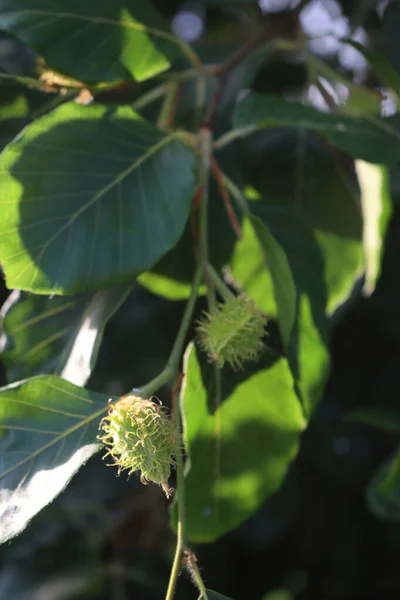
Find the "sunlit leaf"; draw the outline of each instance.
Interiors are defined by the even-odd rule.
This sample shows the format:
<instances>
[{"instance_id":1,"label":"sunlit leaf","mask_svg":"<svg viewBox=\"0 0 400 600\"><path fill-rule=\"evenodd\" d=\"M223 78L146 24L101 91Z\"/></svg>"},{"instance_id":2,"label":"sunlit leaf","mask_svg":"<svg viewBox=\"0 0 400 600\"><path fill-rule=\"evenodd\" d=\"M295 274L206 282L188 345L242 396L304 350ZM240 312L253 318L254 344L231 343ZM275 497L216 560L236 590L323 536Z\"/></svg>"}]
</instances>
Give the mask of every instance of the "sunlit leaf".
<instances>
[{"instance_id":1,"label":"sunlit leaf","mask_svg":"<svg viewBox=\"0 0 400 600\"><path fill-rule=\"evenodd\" d=\"M385 87L394 91L400 97L400 74L390 63L384 55L352 39L345 38L341 40L350 45L357 50L366 58L370 69L372 69Z\"/></svg>"},{"instance_id":2,"label":"sunlit leaf","mask_svg":"<svg viewBox=\"0 0 400 600\"><path fill-rule=\"evenodd\" d=\"M23 137L7 148L0 157L2 196L0 202L2 217L0 224L0 255L9 287L42 293L69 294L126 282L133 282L138 274L152 266L177 242L183 232L190 209L194 190L195 160L193 151L178 140L143 121L128 107L110 110L101 106L84 107L71 103L62 106L25 129Z\"/></svg>"},{"instance_id":3,"label":"sunlit leaf","mask_svg":"<svg viewBox=\"0 0 400 600\"><path fill-rule=\"evenodd\" d=\"M9 382L20 380L29 376L47 373L57 374L77 385L85 385L94 367L106 323L129 294L131 286L118 286L93 294L83 294L72 298L39 296L13 291L0 313L3 332L0 338L0 349L7 372L7 378Z\"/></svg>"},{"instance_id":4,"label":"sunlit leaf","mask_svg":"<svg viewBox=\"0 0 400 600\"><path fill-rule=\"evenodd\" d=\"M349 297L356 280L362 274L362 219L356 179L349 176L339 157L311 134L299 130L281 129L259 133L246 144L247 180L251 184L244 189L251 200L249 209L261 218L286 254L295 286L296 325L293 329L289 346L289 360L303 399L306 412L312 412L321 397L329 371L329 330L327 318ZM272 277L264 267L265 261L249 221L243 224L243 238L237 244L231 267L232 278L246 294L254 299L259 307L271 316L279 316Z\"/></svg>"},{"instance_id":5,"label":"sunlit leaf","mask_svg":"<svg viewBox=\"0 0 400 600\"><path fill-rule=\"evenodd\" d=\"M355 166L361 191L361 200L363 215L363 243L365 263L365 279L364 292L369 295L373 292L380 272L385 236L392 211L392 206L389 185L389 174L387 168L357 160Z\"/></svg>"},{"instance_id":6,"label":"sunlit leaf","mask_svg":"<svg viewBox=\"0 0 400 600\"><path fill-rule=\"evenodd\" d=\"M276 303L280 327L284 342L288 347L292 332L296 317L296 292L292 274L287 257L284 251L270 231L265 222L255 214L250 214L249 219L258 242L261 253L270 274L273 285L273 293ZM263 302L259 307L265 310Z\"/></svg>"},{"instance_id":7,"label":"sunlit leaf","mask_svg":"<svg viewBox=\"0 0 400 600\"><path fill-rule=\"evenodd\" d=\"M23 530L31 519L35 515L61 492L75 473L101 446L96 440L99 422L107 410L107 396L77 387L55 376L39 376L0 389L0 543L8 540Z\"/></svg>"},{"instance_id":8,"label":"sunlit leaf","mask_svg":"<svg viewBox=\"0 0 400 600\"><path fill-rule=\"evenodd\" d=\"M320 399L329 368L329 359L327 349L327 320L325 314L327 299L327 293L324 281L324 268L322 254L317 244L310 226L297 211L292 212L284 207L262 205L256 203L249 205L258 215L258 219L267 226L284 254L291 281L290 293L293 319L290 330L284 335L284 330L280 327L294 376L301 394L306 414L310 414ZM232 263L232 275L239 286L268 316L277 316L281 325L281 320L279 299L275 291L274 275L270 268L266 269L264 254L250 226L246 221L243 228L243 239L238 243ZM281 280L282 293L288 293L288 289Z\"/></svg>"},{"instance_id":9,"label":"sunlit leaf","mask_svg":"<svg viewBox=\"0 0 400 600\"><path fill-rule=\"evenodd\" d=\"M304 429L305 423L300 404L293 389L293 381L286 360L267 349L261 360L245 372L235 373L226 367L220 372L207 362L207 357L198 353L194 346L190 346L186 355L185 368L186 378L181 400L184 423L184 439L189 458L185 484L186 502L186 530L190 541L211 542L237 526L257 510L264 500L278 489L284 478L289 464L297 452L300 432Z\"/></svg>"},{"instance_id":10,"label":"sunlit leaf","mask_svg":"<svg viewBox=\"0 0 400 600\"><path fill-rule=\"evenodd\" d=\"M193 229L198 227L198 212L194 212L188 222L180 240L150 271L145 273L138 279L139 283L154 293L175 300L186 299L190 294L191 286L196 266L195 243ZM208 215L208 250L209 260L216 269L220 268L229 263L232 255L237 237L228 218L225 206L214 178L210 177ZM238 162L236 148L229 147L218 153L217 158L221 168L236 181L241 173L241 168ZM237 209L235 213L240 223L241 216ZM201 293L205 292L206 287L202 286Z\"/></svg>"},{"instance_id":11,"label":"sunlit leaf","mask_svg":"<svg viewBox=\"0 0 400 600\"><path fill-rule=\"evenodd\" d=\"M139 81L147 79L169 68L172 60L177 53L178 47L170 41L173 36L169 35L164 23L153 7L149 0L124 0L85 2L77 0L0 0L0 28L13 33L43 57L51 68L82 81L90 83L125 80L133 77Z\"/></svg>"}]
</instances>

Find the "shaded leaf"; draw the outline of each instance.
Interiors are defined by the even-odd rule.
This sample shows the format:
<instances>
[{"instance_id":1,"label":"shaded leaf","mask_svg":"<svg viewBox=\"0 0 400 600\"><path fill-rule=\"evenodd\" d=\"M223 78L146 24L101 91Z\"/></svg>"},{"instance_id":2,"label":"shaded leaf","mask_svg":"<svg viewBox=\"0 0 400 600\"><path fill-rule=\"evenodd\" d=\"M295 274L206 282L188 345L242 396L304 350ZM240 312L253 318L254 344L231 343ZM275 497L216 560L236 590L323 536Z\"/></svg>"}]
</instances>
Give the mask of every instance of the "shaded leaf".
<instances>
[{"instance_id":1,"label":"shaded leaf","mask_svg":"<svg viewBox=\"0 0 400 600\"><path fill-rule=\"evenodd\" d=\"M54 96L21 84L17 83L12 79L1 79L0 73L0 150L2 150L12 139L16 137L35 115L39 111L48 105L54 100Z\"/></svg>"},{"instance_id":2,"label":"shaded leaf","mask_svg":"<svg viewBox=\"0 0 400 600\"><path fill-rule=\"evenodd\" d=\"M248 224L243 227L243 238L238 244L232 264L232 275L243 291L268 315L278 317L291 368L307 415L311 413L320 399L329 369L329 358L327 348L328 333L325 312L327 296L324 280L324 267L321 252L316 242L311 228L297 211L291 211L282 207L261 205L254 203L250 206L256 213L260 222L266 224L284 255L291 282L291 294L292 326L285 335L281 325L280 300L276 293L276 284L271 268L265 270L264 252L261 252L256 239ZM288 289L281 280L282 294Z\"/></svg>"},{"instance_id":3,"label":"shaded leaf","mask_svg":"<svg viewBox=\"0 0 400 600\"><path fill-rule=\"evenodd\" d=\"M12 293L0 312L2 323L3 333L0 338L0 349L7 372L8 382L19 380L32 375L48 373L61 375L65 379L77 385L85 385L94 367L106 323L126 298L131 290L131 286L119 286L92 294L84 294L73 298L37 296L17 291Z\"/></svg>"},{"instance_id":4,"label":"shaded leaf","mask_svg":"<svg viewBox=\"0 0 400 600\"><path fill-rule=\"evenodd\" d=\"M39 376L0 389L0 542L4 542L21 532L26 526L31 518L56 497L64 488L75 473L101 446L96 440L99 422L107 410L108 397L73 385L55 376Z\"/></svg>"},{"instance_id":5,"label":"shaded leaf","mask_svg":"<svg viewBox=\"0 0 400 600\"><path fill-rule=\"evenodd\" d=\"M172 35L168 33L162 20L153 7L149 0L141 0L139 4L133 0L116 0L112 3L105 0L83 3L78 0L2 0L0 4L0 28L12 32L44 58L49 66L57 71L88 83L119 81L133 77L139 81L147 79L169 68L172 60L177 52L177 45L171 42Z\"/></svg>"},{"instance_id":6,"label":"shaded leaf","mask_svg":"<svg viewBox=\"0 0 400 600\"><path fill-rule=\"evenodd\" d=\"M247 193L261 204L271 206L270 217L277 224L273 233L278 236L279 243L283 244L283 238L290 238L293 229L301 237L315 238L322 252L324 267L323 279L327 289L326 309L329 315L346 300L362 270L362 211L357 183L352 164L347 164L343 157L334 152L311 133L300 129L280 129L259 133L246 144L247 164L246 180L253 188L246 188Z\"/></svg>"},{"instance_id":7,"label":"shaded leaf","mask_svg":"<svg viewBox=\"0 0 400 600\"><path fill-rule=\"evenodd\" d=\"M131 109L124 107L112 111L100 106L83 107L70 102L38 120L25 130L21 139L7 148L0 158L2 194L0 205L4 215L0 224L0 256L5 272L8 287L43 293L69 294L128 281L133 282L136 276L153 265L178 241L184 229L193 196L195 159L193 151L176 139L173 134L167 135L139 118Z\"/></svg>"},{"instance_id":8,"label":"shaded leaf","mask_svg":"<svg viewBox=\"0 0 400 600\"><path fill-rule=\"evenodd\" d=\"M391 521L400 521L400 453L398 449L397 452L380 466L370 483L367 489L367 500L371 511L379 518Z\"/></svg>"},{"instance_id":9,"label":"shaded leaf","mask_svg":"<svg viewBox=\"0 0 400 600\"><path fill-rule=\"evenodd\" d=\"M370 67L381 82L385 87L394 91L399 97L400 93L400 73L393 67L385 56L379 52L373 50L354 40L343 37L342 41L350 45L361 53L367 60Z\"/></svg>"},{"instance_id":10,"label":"shaded leaf","mask_svg":"<svg viewBox=\"0 0 400 600\"><path fill-rule=\"evenodd\" d=\"M364 292L369 295L374 291L381 268L381 262L385 237L392 211L392 206L390 194L389 174L387 168L357 160L355 166L361 191L361 202L363 214L363 242L365 265L365 277Z\"/></svg>"},{"instance_id":11,"label":"shaded leaf","mask_svg":"<svg viewBox=\"0 0 400 600\"><path fill-rule=\"evenodd\" d=\"M382 409L368 408L359 409L346 414L344 419L347 421L354 421L366 424L381 430L388 432L400 432L400 412L396 412Z\"/></svg>"},{"instance_id":12,"label":"shaded leaf","mask_svg":"<svg viewBox=\"0 0 400 600\"><path fill-rule=\"evenodd\" d=\"M244 188L251 199L250 210L261 218L286 254L294 283L295 322L287 349L289 361L307 414L311 413L321 397L329 371L329 330L327 318L347 299L362 268L361 228L361 213L355 177L350 177L337 156L311 134L302 131L278 129L261 133L248 140L245 146L247 161L246 180L251 185ZM257 305L270 316L278 316L278 307L274 295L274 287L271 275L264 267L265 261L251 226L246 221L243 226L243 239L237 243L231 267L233 278L242 290L256 301Z\"/></svg>"},{"instance_id":13,"label":"shaded leaf","mask_svg":"<svg viewBox=\"0 0 400 600\"><path fill-rule=\"evenodd\" d=\"M254 214L250 214L249 218L260 246L262 255L270 273L273 284L273 294L275 298L281 332L285 345L289 346L293 326L294 326L296 315L296 291L290 267L285 253L275 238L270 232L264 221ZM260 308L266 309L261 304Z\"/></svg>"},{"instance_id":14,"label":"shaded leaf","mask_svg":"<svg viewBox=\"0 0 400 600\"><path fill-rule=\"evenodd\" d=\"M11 118L0 121L0 151L2 151L12 140L18 136L25 126L29 124L29 120L24 118Z\"/></svg>"},{"instance_id":15,"label":"shaded leaf","mask_svg":"<svg viewBox=\"0 0 400 600\"><path fill-rule=\"evenodd\" d=\"M192 282L196 266L196 261L194 248L195 244L193 234L192 219L189 219L182 237L179 241L150 271L142 274L137 281L152 292L173 300L179 300L187 298L190 294ZM230 261L237 238L227 215L224 203L213 177L210 181L208 212L208 244L209 260L217 270ZM218 153L217 157L221 167L226 173L234 175L233 179L237 180L241 173L241 168L237 159L236 148L230 147ZM236 215L239 221L241 217L236 210ZM198 213L195 218L198 226ZM204 286L200 292L205 292Z\"/></svg>"},{"instance_id":16,"label":"shaded leaf","mask_svg":"<svg viewBox=\"0 0 400 600\"><path fill-rule=\"evenodd\" d=\"M1 95L2 95L0 109L0 119L19 118L27 117L30 111L29 103L26 94L22 93L18 86L7 86L3 85L0 85Z\"/></svg>"},{"instance_id":17,"label":"shaded leaf","mask_svg":"<svg viewBox=\"0 0 400 600\"><path fill-rule=\"evenodd\" d=\"M189 539L198 542L211 542L237 526L257 510L264 500L278 489L284 478L289 464L297 452L299 436L305 425L300 404L293 390L293 381L286 360L267 349L261 361L245 372L234 373L227 366L220 372L206 362L206 358L192 344L188 349L185 359L185 385L181 397L184 426L184 439L189 458L185 484L187 513L186 524Z\"/></svg>"},{"instance_id":18,"label":"shaded leaf","mask_svg":"<svg viewBox=\"0 0 400 600\"><path fill-rule=\"evenodd\" d=\"M340 148L352 156L373 163L394 163L400 159L400 134L393 128L391 119L381 119L374 116L359 118L320 112L312 107L298 102L290 101L278 96L252 93L238 104L234 114L234 125L237 129L238 135L245 136L262 128L275 127L297 127L301 129L309 129L325 135L331 143Z\"/></svg>"}]
</instances>

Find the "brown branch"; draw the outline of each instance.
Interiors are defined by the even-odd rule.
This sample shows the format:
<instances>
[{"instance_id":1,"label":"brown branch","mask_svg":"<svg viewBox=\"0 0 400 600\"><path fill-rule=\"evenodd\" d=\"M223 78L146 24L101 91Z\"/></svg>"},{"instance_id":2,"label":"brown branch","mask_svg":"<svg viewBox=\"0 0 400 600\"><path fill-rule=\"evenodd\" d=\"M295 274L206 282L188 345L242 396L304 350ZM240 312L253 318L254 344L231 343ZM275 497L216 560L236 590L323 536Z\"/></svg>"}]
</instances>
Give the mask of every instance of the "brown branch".
<instances>
[{"instance_id":1,"label":"brown branch","mask_svg":"<svg viewBox=\"0 0 400 600\"><path fill-rule=\"evenodd\" d=\"M263 29L256 37L246 43L234 53L223 63L216 68L215 74L218 78L217 88L208 107L203 123L203 127L211 128L213 119L218 107L229 74L255 49L268 38L270 33L268 29Z\"/></svg>"},{"instance_id":2,"label":"brown branch","mask_svg":"<svg viewBox=\"0 0 400 600\"><path fill-rule=\"evenodd\" d=\"M223 63L215 68L214 73L218 80L217 88L208 106L203 122L202 127L211 128L216 113L229 75L235 69L256 49L266 41L277 38L297 39L299 30L298 14L295 10L281 13L278 15L269 15L264 27L255 37L247 42L235 52Z\"/></svg>"},{"instance_id":3,"label":"brown branch","mask_svg":"<svg viewBox=\"0 0 400 600\"><path fill-rule=\"evenodd\" d=\"M211 169L215 178L219 191L224 203L228 218L237 237L240 239L242 238L242 233L240 224L232 207L229 194L224 184L222 171L219 166L217 161L213 155L211 158Z\"/></svg>"}]
</instances>

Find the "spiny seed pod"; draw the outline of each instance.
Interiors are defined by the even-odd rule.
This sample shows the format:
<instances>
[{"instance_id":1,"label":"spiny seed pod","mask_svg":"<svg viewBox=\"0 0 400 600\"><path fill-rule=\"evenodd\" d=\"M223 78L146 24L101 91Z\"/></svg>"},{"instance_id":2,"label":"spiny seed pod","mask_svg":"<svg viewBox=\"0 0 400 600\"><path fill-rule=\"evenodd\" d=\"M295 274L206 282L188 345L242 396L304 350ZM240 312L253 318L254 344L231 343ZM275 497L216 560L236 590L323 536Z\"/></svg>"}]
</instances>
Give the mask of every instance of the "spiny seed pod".
<instances>
[{"instance_id":1,"label":"spiny seed pod","mask_svg":"<svg viewBox=\"0 0 400 600\"><path fill-rule=\"evenodd\" d=\"M171 492L167 482L170 475L171 466L174 462L175 432L174 424L167 413L167 409L149 399L143 399L134 395L127 395L114 404L110 404L108 415L101 420L100 427L104 433L97 438L110 448L105 456L111 455L118 470L118 475L122 470L129 469L129 474L139 470L142 483L154 482L161 485L168 498Z\"/></svg>"},{"instance_id":2,"label":"spiny seed pod","mask_svg":"<svg viewBox=\"0 0 400 600\"><path fill-rule=\"evenodd\" d=\"M198 326L198 331L201 347L209 356L212 361L221 369L226 361L232 368L237 369L241 368L244 361L249 360L257 360L264 346L262 340L266 317L249 298L241 296L219 305L211 314L205 313Z\"/></svg>"}]
</instances>

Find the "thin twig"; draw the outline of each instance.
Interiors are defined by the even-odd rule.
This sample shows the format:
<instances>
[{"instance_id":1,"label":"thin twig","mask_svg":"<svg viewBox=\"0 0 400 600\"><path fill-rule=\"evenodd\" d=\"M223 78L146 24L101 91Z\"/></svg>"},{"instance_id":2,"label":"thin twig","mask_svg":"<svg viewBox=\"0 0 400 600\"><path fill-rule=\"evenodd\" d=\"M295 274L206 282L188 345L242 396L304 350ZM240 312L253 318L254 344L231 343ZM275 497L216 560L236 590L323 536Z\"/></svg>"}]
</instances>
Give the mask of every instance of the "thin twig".
<instances>
[{"instance_id":1,"label":"thin twig","mask_svg":"<svg viewBox=\"0 0 400 600\"><path fill-rule=\"evenodd\" d=\"M182 444L182 437L181 418L179 401L178 397L181 381L179 377L178 388L174 388L172 400L174 407L176 443L175 444L175 451L177 482L177 488L176 492L178 517L177 522L177 540L175 554L166 596L166 600L172 600L175 594L176 586L181 569L182 558L186 543L185 526L185 500L184 477L183 467Z\"/></svg>"},{"instance_id":2,"label":"thin twig","mask_svg":"<svg viewBox=\"0 0 400 600\"><path fill-rule=\"evenodd\" d=\"M297 38L298 24L298 15L295 10L281 16L275 17L270 16L267 20L264 26L256 36L248 41L236 51L223 63L214 69L214 74L218 79L217 87L208 107L203 122L203 127L211 128L216 113L229 75L234 70L257 48L267 41L277 38Z\"/></svg>"},{"instance_id":3,"label":"thin twig","mask_svg":"<svg viewBox=\"0 0 400 600\"><path fill-rule=\"evenodd\" d=\"M229 194L224 184L223 178L223 174L216 159L213 155L211 158L211 169L216 181L219 191L224 203L228 218L237 237L240 239L242 238L242 233L240 224L232 207Z\"/></svg>"},{"instance_id":4,"label":"thin twig","mask_svg":"<svg viewBox=\"0 0 400 600\"><path fill-rule=\"evenodd\" d=\"M203 190L201 187L197 187L195 191L191 212L191 226L194 248L196 257L198 254L199 238L197 230L197 215L200 204L203 194Z\"/></svg>"},{"instance_id":5,"label":"thin twig","mask_svg":"<svg viewBox=\"0 0 400 600\"><path fill-rule=\"evenodd\" d=\"M184 345L196 302L199 288L201 284L204 274L204 270L205 264L199 263L196 269L192 285L190 297L187 302L180 326L169 358L165 367L161 373L139 390L140 395L147 398L156 392L161 386L175 378L179 370L179 365L183 350Z\"/></svg>"},{"instance_id":6,"label":"thin twig","mask_svg":"<svg viewBox=\"0 0 400 600\"><path fill-rule=\"evenodd\" d=\"M169 88L162 106L158 120L157 126L162 129L167 129L173 124L175 116L176 111L181 97L182 89L182 85L180 81L174 81L169 84Z\"/></svg>"},{"instance_id":7,"label":"thin twig","mask_svg":"<svg viewBox=\"0 0 400 600\"><path fill-rule=\"evenodd\" d=\"M216 288L217 290L225 301L231 301L236 299L234 294L227 286L210 263L206 267L206 275Z\"/></svg>"},{"instance_id":8,"label":"thin twig","mask_svg":"<svg viewBox=\"0 0 400 600\"><path fill-rule=\"evenodd\" d=\"M215 92L207 109L203 122L203 127L207 127L211 128L213 119L217 110L229 74L254 50L270 36L270 32L269 28L262 29L257 36L246 43L235 52L223 63L216 68L215 73L219 81Z\"/></svg>"}]
</instances>

